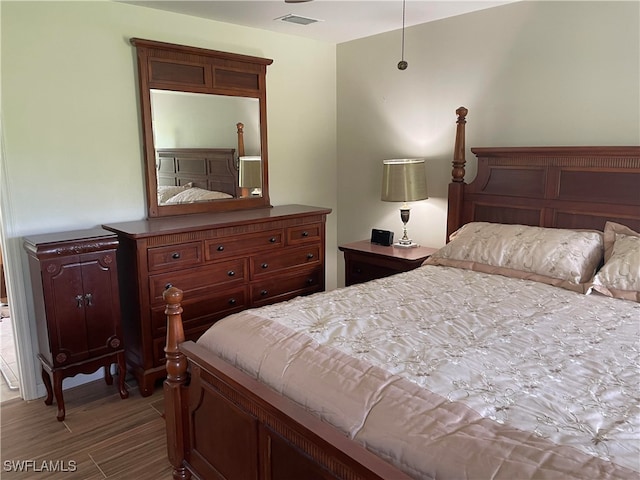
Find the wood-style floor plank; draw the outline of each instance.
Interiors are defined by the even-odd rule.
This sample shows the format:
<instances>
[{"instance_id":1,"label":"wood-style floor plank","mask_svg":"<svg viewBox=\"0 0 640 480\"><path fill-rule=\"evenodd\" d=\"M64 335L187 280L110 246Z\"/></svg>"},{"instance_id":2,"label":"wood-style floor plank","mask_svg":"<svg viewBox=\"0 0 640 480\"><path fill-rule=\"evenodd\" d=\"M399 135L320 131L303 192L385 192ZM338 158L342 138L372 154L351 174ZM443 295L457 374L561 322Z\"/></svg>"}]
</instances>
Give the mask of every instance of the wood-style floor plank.
<instances>
[{"instance_id":1,"label":"wood-style floor plank","mask_svg":"<svg viewBox=\"0 0 640 480\"><path fill-rule=\"evenodd\" d=\"M46 406L42 399L27 402L20 399L9 400L0 404L1 478L5 480L37 479L92 480L116 479L161 480L172 478L166 452L165 422L162 416L163 406L162 388L157 388L151 397L142 397L134 384L129 386L130 398L122 400L114 387L105 385L104 381L97 381L64 391L67 418L62 422L56 421L56 405Z\"/></svg>"}]
</instances>

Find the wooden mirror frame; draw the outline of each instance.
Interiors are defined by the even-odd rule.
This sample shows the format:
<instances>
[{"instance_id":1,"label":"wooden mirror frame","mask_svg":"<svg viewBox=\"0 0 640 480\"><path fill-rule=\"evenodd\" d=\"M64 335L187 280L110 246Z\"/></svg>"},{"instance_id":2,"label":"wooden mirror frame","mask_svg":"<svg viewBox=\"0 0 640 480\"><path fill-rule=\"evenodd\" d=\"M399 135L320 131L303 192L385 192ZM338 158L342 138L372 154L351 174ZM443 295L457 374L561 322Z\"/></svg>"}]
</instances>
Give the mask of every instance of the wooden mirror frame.
<instances>
[{"instance_id":1,"label":"wooden mirror frame","mask_svg":"<svg viewBox=\"0 0 640 480\"><path fill-rule=\"evenodd\" d=\"M129 42L136 47L143 133L147 205L149 217L160 217L186 214L220 212L265 207L270 207L268 180L267 124L266 113L266 67L274 61L269 59L136 38L132 38ZM151 101L151 89L257 98L259 102L260 144L262 161L262 195L258 197L237 198L172 205L159 205L157 198L156 154L153 136ZM230 120L231 125L235 125L236 121Z\"/></svg>"}]
</instances>

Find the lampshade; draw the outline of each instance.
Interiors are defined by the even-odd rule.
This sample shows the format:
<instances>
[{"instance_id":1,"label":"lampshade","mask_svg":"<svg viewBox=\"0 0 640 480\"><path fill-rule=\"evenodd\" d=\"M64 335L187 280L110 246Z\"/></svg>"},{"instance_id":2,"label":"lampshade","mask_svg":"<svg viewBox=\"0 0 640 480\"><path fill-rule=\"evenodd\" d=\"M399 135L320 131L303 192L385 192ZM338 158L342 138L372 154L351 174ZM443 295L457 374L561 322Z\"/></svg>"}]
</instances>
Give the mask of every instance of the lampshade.
<instances>
[{"instance_id":1,"label":"lampshade","mask_svg":"<svg viewBox=\"0 0 640 480\"><path fill-rule=\"evenodd\" d=\"M392 202L407 202L428 199L424 159L418 158L416 159L392 159L383 161L383 170L382 191L381 200Z\"/></svg>"},{"instance_id":2,"label":"lampshade","mask_svg":"<svg viewBox=\"0 0 640 480\"><path fill-rule=\"evenodd\" d=\"M260 156L241 156L239 159L239 186L245 188L260 188L262 183L261 180L262 169Z\"/></svg>"}]
</instances>

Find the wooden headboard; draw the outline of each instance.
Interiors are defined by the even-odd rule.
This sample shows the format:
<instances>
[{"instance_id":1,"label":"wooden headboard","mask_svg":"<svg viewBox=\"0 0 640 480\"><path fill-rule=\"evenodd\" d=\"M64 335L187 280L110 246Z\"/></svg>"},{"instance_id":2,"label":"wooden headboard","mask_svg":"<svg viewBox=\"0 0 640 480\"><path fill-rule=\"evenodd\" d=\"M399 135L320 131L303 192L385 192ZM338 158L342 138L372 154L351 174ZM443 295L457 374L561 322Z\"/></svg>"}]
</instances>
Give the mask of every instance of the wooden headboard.
<instances>
[{"instance_id":1,"label":"wooden headboard","mask_svg":"<svg viewBox=\"0 0 640 480\"><path fill-rule=\"evenodd\" d=\"M238 165L237 158L245 155L244 138L244 123L237 123L237 150L233 148L162 148L156 149L156 162L158 186L181 186L191 182L194 187L227 193L235 197L240 196L241 190L239 186Z\"/></svg>"},{"instance_id":2,"label":"wooden headboard","mask_svg":"<svg viewBox=\"0 0 640 480\"><path fill-rule=\"evenodd\" d=\"M214 191L219 191L230 194L236 197L238 189L238 172L236 168L235 149L211 148L174 148L170 149L156 149L158 185L176 185L181 186L191 182L196 187Z\"/></svg>"},{"instance_id":3,"label":"wooden headboard","mask_svg":"<svg viewBox=\"0 0 640 480\"><path fill-rule=\"evenodd\" d=\"M467 108L461 107L455 111L458 115L452 177L449 190L447 237L462 225L472 221L480 221L562 228L603 230L605 222L609 220L625 224L636 231L640 231L640 146L544 147L471 148L478 160L476 179L465 184L465 129Z\"/></svg>"}]
</instances>

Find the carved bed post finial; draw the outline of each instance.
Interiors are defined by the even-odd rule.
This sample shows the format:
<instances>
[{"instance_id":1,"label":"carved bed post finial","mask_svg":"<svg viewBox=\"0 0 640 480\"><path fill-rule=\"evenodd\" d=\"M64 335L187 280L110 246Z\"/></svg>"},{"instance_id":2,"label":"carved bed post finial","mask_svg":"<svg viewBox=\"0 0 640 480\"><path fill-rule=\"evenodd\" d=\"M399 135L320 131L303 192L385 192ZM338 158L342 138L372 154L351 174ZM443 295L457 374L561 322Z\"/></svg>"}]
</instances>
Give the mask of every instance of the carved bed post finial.
<instances>
[{"instance_id":1,"label":"carved bed post finial","mask_svg":"<svg viewBox=\"0 0 640 480\"><path fill-rule=\"evenodd\" d=\"M459 107L456 111L457 116L458 114L454 154L452 176L452 182L464 182L465 168L466 161L465 158L465 132L466 116L468 112L468 109L464 107Z\"/></svg>"},{"instance_id":2,"label":"carved bed post finial","mask_svg":"<svg viewBox=\"0 0 640 480\"><path fill-rule=\"evenodd\" d=\"M237 130L238 150L238 157L240 157L245 156L244 137L243 138L244 130L243 132L244 127L243 123L239 122L236 126L237 126Z\"/></svg>"},{"instance_id":3,"label":"carved bed post finial","mask_svg":"<svg viewBox=\"0 0 640 480\"><path fill-rule=\"evenodd\" d=\"M465 131L466 117L468 110L464 107L460 107L455 111L458 116L456 123L457 123L453 162L452 179L448 191L448 208L447 231L446 241L448 242L451 234L461 226L462 220L462 207L463 203L465 167L466 162L465 157Z\"/></svg>"},{"instance_id":4,"label":"carved bed post finial","mask_svg":"<svg viewBox=\"0 0 640 480\"><path fill-rule=\"evenodd\" d=\"M186 420L183 412L186 405L185 389L188 376L187 371L187 358L179 349L179 345L185 340L181 314L183 310L181 304L183 297L183 292L169 284L163 294L163 298L167 304L165 311L167 318L167 332L165 349L167 377L164 383L165 411L168 457L173 468L173 479L188 479L192 477L184 465L187 442L184 426Z\"/></svg>"},{"instance_id":5,"label":"carved bed post finial","mask_svg":"<svg viewBox=\"0 0 640 480\"><path fill-rule=\"evenodd\" d=\"M183 310L181 306L183 295L182 291L172 286L169 286L163 293L163 298L167 304L165 311L167 318L167 342L164 350L166 355L167 381L173 383L177 382L182 383L185 378L187 367L186 357L179 351L179 344L184 342L184 332L182 322L181 314Z\"/></svg>"}]
</instances>

